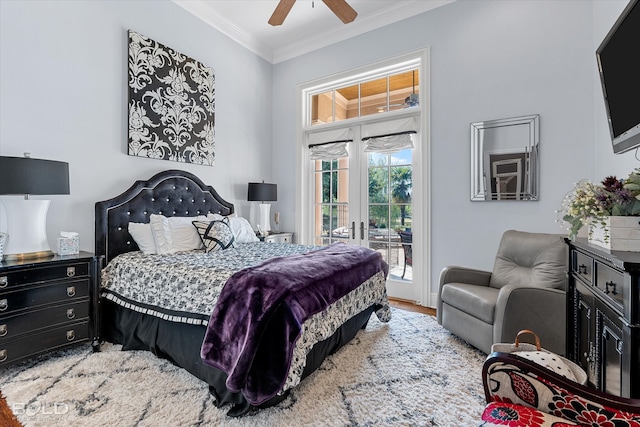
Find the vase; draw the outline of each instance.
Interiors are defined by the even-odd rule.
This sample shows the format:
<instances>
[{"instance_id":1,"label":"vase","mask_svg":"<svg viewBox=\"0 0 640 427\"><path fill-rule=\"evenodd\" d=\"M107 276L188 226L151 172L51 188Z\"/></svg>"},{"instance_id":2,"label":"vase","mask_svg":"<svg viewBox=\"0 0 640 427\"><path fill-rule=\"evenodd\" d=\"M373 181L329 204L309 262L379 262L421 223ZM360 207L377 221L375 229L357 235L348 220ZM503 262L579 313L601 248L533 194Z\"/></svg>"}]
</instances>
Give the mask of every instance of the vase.
<instances>
[{"instance_id":1,"label":"vase","mask_svg":"<svg viewBox=\"0 0 640 427\"><path fill-rule=\"evenodd\" d=\"M624 251L640 252L640 217L636 216L609 216L604 219L601 224L599 221L588 226L588 242L595 245L611 250Z\"/></svg>"}]
</instances>

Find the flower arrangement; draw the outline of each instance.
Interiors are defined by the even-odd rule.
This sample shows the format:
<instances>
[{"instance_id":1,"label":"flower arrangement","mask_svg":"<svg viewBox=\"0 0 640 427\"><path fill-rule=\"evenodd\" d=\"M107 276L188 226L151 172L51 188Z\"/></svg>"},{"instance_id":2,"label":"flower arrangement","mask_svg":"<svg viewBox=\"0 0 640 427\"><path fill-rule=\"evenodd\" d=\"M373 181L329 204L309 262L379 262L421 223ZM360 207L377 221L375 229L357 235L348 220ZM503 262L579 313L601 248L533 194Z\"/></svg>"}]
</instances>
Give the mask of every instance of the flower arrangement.
<instances>
[{"instance_id":1,"label":"flower arrangement","mask_svg":"<svg viewBox=\"0 0 640 427\"><path fill-rule=\"evenodd\" d=\"M640 168L636 168L626 179L618 179L614 176L608 176L598 184L583 180L576 183L573 190L566 195L562 203L563 220L569 224L569 237L573 240L583 225L596 224L603 224L607 216L640 216Z\"/></svg>"}]
</instances>

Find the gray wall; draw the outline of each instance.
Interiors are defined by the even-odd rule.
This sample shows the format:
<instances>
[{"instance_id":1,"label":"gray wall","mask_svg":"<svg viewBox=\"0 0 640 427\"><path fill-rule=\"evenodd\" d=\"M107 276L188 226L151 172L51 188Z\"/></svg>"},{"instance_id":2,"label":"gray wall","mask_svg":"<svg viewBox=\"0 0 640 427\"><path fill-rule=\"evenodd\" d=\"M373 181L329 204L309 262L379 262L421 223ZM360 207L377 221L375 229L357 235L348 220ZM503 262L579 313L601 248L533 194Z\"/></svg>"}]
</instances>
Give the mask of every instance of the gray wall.
<instances>
[{"instance_id":1,"label":"gray wall","mask_svg":"<svg viewBox=\"0 0 640 427\"><path fill-rule=\"evenodd\" d=\"M94 250L94 202L116 196L138 179L145 179L164 169L182 169L192 172L208 183L214 185L223 197L237 204L241 214L249 216L249 205L246 200L247 182L271 178L271 135L272 66L170 1L23 1L1 0L0 5L0 155L21 156L26 150L36 158L69 161L71 194L67 196L52 196L48 219L49 242L55 250L55 238L61 230L80 232L82 250ZM214 69L216 80L216 166L210 167L134 157L126 155L127 127L127 29L134 30L200 61Z\"/></svg>"}]
</instances>

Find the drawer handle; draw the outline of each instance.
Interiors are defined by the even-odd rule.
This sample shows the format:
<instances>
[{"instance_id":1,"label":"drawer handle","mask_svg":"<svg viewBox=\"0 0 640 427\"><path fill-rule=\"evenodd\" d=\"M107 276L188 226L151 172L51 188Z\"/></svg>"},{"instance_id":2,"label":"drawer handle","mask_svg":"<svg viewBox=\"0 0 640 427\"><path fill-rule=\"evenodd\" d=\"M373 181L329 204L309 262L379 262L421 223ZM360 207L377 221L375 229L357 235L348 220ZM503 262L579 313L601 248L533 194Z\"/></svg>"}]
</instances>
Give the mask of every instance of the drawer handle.
<instances>
[{"instance_id":1,"label":"drawer handle","mask_svg":"<svg viewBox=\"0 0 640 427\"><path fill-rule=\"evenodd\" d=\"M6 311L8 308L8 301L7 299L3 299L1 300L0 301L0 311Z\"/></svg>"},{"instance_id":2,"label":"drawer handle","mask_svg":"<svg viewBox=\"0 0 640 427\"><path fill-rule=\"evenodd\" d=\"M617 295L616 286L618 285L612 281L610 281L605 283L605 289L604 293L607 294L612 293L613 295ZM612 287L612 291L609 291L609 287L611 286Z\"/></svg>"},{"instance_id":3,"label":"drawer handle","mask_svg":"<svg viewBox=\"0 0 640 427\"><path fill-rule=\"evenodd\" d=\"M0 350L0 362L2 362L6 361L8 357L8 353L7 350L3 349L4 350Z\"/></svg>"},{"instance_id":4,"label":"drawer handle","mask_svg":"<svg viewBox=\"0 0 640 427\"><path fill-rule=\"evenodd\" d=\"M587 269L586 265L582 264L578 266L578 273L581 274L587 274Z\"/></svg>"},{"instance_id":5,"label":"drawer handle","mask_svg":"<svg viewBox=\"0 0 640 427\"><path fill-rule=\"evenodd\" d=\"M8 329L7 324L4 324L0 325L0 337L3 337L7 335L8 333Z\"/></svg>"},{"instance_id":6,"label":"drawer handle","mask_svg":"<svg viewBox=\"0 0 640 427\"><path fill-rule=\"evenodd\" d=\"M69 309L68 308L66 314L68 319L72 319L75 318L75 310L72 308Z\"/></svg>"},{"instance_id":7,"label":"drawer handle","mask_svg":"<svg viewBox=\"0 0 640 427\"><path fill-rule=\"evenodd\" d=\"M8 283L8 277L6 276L1 276L0 279L0 288L4 288L7 287Z\"/></svg>"},{"instance_id":8,"label":"drawer handle","mask_svg":"<svg viewBox=\"0 0 640 427\"><path fill-rule=\"evenodd\" d=\"M73 341L75 338L75 331L73 330L68 330L66 334L66 337L68 341Z\"/></svg>"},{"instance_id":9,"label":"drawer handle","mask_svg":"<svg viewBox=\"0 0 640 427\"><path fill-rule=\"evenodd\" d=\"M76 271L75 267L67 267L67 276L70 277L74 277L76 273Z\"/></svg>"},{"instance_id":10,"label":"drawer handle","mask_svg":"<svg viewBox=\"0 0 640 427\"><path fill-rule=\"evenodd\" d=\"M71 297L75 296L76 292L75 286L71 286L67 287L67 294L70 298Z\"/></svg>"}]
</instances>

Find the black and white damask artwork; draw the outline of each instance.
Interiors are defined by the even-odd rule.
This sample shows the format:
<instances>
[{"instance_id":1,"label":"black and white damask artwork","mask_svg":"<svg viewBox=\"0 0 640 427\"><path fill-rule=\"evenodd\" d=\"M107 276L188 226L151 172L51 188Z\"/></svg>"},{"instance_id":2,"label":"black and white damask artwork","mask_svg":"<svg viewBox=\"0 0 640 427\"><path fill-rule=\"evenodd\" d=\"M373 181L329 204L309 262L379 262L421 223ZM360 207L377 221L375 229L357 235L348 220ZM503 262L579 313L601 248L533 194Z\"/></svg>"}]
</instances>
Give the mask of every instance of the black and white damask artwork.
<instances>
[{"instance_id":1,"label":"black and white damask artwork","mask_svg":"<svg viewBox=\"0 0 640 427\"><path fill-rule=\"evenodd\" d=\"M213 166L215 159L215 77L213 69L168 47L140 34L130 30L129 35L128 63L129 77L129 122L128 155Z\"/></svg>"}]
</instances>

